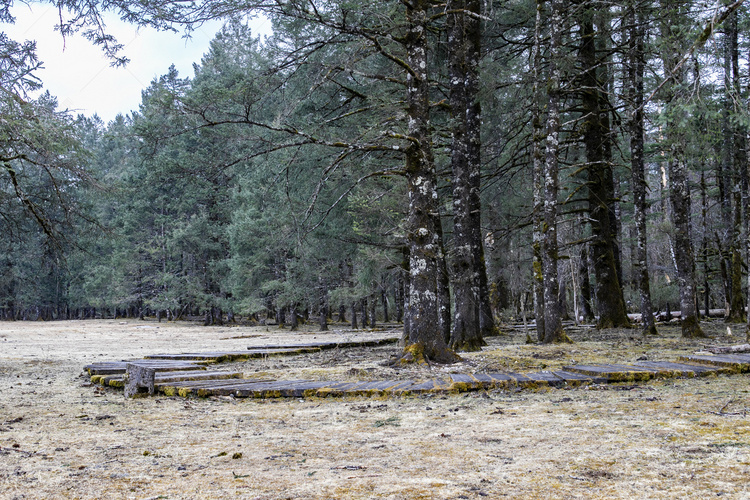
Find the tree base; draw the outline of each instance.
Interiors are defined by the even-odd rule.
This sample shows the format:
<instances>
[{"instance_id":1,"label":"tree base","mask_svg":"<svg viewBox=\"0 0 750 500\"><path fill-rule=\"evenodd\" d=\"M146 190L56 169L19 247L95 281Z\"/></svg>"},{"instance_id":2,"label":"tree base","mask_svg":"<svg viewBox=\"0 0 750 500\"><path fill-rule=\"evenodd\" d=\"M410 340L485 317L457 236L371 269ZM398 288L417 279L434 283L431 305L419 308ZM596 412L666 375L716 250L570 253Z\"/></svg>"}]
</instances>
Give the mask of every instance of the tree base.
<instances>
[{"instance_id":1,"label":"tree base","mask_svg":"<svg viewBox=\"0 0 750 500\"><path fill-rule=\"evenodd\" d=\"M597 329L616 328L633 328L633 325L627 317L616 320L610 318L599 321L596 326Z\"/></svg>"},{"instance_id":2,"label":"tree base","mask_svg":"<svg viewBox=\"0 0 750 500\"><path fill-rule=\"evenodd\" d=\"M418 342L405 347L403 353L390 365L395 366L401 366L414 364L423 365L428 365L432 362L440 364L451 364L463 360L460 356L446 347L442 352L426 352L426 345Z\"/></svg>"},{"instance_id":3,"label":"tree base","mask_svg":"<svg viewBox=\"0 0 750 500\"><path fill-rule=\"evenodd\" d=\"M461 341L451 343L450 346L451 349L456 352L474 352L481 351L483 346L486 346L487 344L481 337L476 339L465 339Z\"/></svg>"},{"instance_id":4,"label":"tree base","mask_svg":"<svg viewBox=\"0 0 750 500\"><path fill-rule=\"evenodd\" d=\"M725 323L735 324L746 323L746 317L742 314L738 314L732 315L730 314L729 316L724 319Z\"/></svg>"},{"instance_id":5,"label":"tree base","mask_svg":"<svg viewBox=\"0 0 750 500\"><path fill-rule=\"evenodd\" d=\"M696 316L690 316L684 319L683 319L681 324L682 330L682 338L706 338L708 337L702 329L701 330L700 324Z\"/></svg>"},{"instance_id":6,"label":"tree base","mask_svg":"<svg viewBox=\"0 0 750 500\"><path fill-rule=\"evenodd\" d=\"M574 342L563 330L559 330L561 331L555 333L555 334L550 336L550 338L545 338L542 344L573 344Z\"/></svg>"},{"instance_id":7,"label":"tree base","mask_svg":"<svg viewBox=\"0 0 750 500\"><path fill-rule=\"evenodd\" d=\"M657 336L659 335L656 327L654 323L650 325L645 325L642 331L643 336Z\"/></svg>"}]
</instances>

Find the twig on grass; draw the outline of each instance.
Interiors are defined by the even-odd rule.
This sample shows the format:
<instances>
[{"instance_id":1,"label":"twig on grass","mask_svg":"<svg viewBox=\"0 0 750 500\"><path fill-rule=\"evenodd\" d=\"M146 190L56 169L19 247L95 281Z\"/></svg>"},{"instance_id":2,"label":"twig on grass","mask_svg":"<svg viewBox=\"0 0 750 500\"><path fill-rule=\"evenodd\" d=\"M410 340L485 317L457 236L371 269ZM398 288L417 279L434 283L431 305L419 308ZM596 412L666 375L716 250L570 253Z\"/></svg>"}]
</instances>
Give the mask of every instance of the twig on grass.
<instances>
[{"instance_id":1,"label":"twig on grass","mask_svg":"<svg viewBox=\"0 0 750 500\"><path fill-rule=\"evenodd\" d=\"M741 411L737 412L729 412L725 411L731 403L735 402L735 397L731 397L727 403L718 411L709 411L709 413L721 416L740 416L738 415L746 416L748 411L746 408Z\"/></svg>"}]
</instances>

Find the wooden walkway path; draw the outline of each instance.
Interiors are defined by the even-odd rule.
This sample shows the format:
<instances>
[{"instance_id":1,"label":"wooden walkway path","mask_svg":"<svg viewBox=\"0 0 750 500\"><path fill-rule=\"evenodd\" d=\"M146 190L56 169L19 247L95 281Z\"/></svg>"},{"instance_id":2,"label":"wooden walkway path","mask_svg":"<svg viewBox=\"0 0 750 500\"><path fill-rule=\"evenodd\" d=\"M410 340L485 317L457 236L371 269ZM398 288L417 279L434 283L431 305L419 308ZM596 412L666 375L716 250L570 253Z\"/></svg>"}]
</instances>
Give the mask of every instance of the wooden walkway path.
<instances>
[{"instance_id":1,"label":"wooden walkway path","mask_svg":"<svg viewBox=\"0 0 750 500\"><path fill-rule=\"evenodd\" d=\"M500 372L465 374L450 374L445 377L427 380L339 381L245 379L242 373L225 370L210 370L209 366L219 362L234 361L266 356L296 354L329 348L359 346L363 343L349 342L336 344L317 343L292 346L264 346L243 351L153 355L141 360L93 363L83 368L90 374L92 382L110 387L124 387L127 364L131 363L154 370L154 390L167 396L230 396L242 398L258 398L403 395L426 393L454 393L503 388L573 387L582 385L648 381L657 378L694 377L723 374L750 373L750 354L687 355L674 362L660 361L647 361L630 364L584 364L565 366L561 371L545 371L528 373ZM363 345L374 345L393 341L387 340L369 342Z\"/></svg>"}]
</instances>

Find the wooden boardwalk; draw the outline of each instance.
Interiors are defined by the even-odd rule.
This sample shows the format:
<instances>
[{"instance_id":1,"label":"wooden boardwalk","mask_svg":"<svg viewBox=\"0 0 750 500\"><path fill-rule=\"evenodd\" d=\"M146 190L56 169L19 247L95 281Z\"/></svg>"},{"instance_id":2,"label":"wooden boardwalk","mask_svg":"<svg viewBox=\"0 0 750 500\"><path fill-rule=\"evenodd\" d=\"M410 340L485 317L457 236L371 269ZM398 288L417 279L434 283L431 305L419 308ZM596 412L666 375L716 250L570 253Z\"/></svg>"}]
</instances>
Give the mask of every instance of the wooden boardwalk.
<instances>
[{"instance_id":1,"label":"wooden boardwalk","mask_svg":"<svg viewBox=\"0 0 750 500\"><path fill-rule=\"evenodd\" d=\"M455 393L483 390L516 388L533 389L544 387L573 387L592 384L627 383L642 382L657 378L699 377L712 375L750 373L750 354L692 355L683 356L677 361L647 361L630 364L582 364L567 366L559 371L545 371L528 373L496 372L465 374L450 374L443 378L424 380L340 381L246 379L241 372L208 369L214 363L240 360L263 356L296 354L334 347L350 347L361 344L354 342L327 344L321 343L290 346L264 346L243 351L152 355L136 363L155 369L154 389L159 393L169 396L231 396L241 398L324 397L405 395L425 393ZM85 367L93 382L111 387L124 387L127 361L94 363Z\"/></svg>"}]
</instances>

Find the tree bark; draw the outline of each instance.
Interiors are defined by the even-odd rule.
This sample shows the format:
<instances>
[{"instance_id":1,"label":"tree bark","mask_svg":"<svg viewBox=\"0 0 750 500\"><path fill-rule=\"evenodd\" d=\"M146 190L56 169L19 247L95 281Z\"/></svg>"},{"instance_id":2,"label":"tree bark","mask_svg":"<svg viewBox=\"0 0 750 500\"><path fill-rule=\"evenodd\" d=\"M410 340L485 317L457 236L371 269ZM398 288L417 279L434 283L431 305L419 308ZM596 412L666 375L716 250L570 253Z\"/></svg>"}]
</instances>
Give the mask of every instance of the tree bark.
<instances>
[{"instance_id":1,"label":"tree bark","mask_svg":"<svg viewBox=\"0 0 750 500\"><path fill-rule=\"evenodd\" d=\"M358 329L357 312L357 302L355 301L351 303L351 328L354 329Z\"/></svg>"},{"instance_id":2,"label":"tree bark","mask_svg":"<svg viewBox=\"0 0 750 500\"><path fill-rule=\"evenodd\" d=\"M742 237L743 226L742 222L743 210L742 198L743 186L743 179L746 175L748 164L746 145L746 130L743 126L735 124L731 129L732 153L732 167L733 205L734 211L731 232L731 298L727 322L745 323L745 303L742 290ZM739 65L738 34L737 20L738 12L734 11L727 20L727 31L729 59L731 67L731 86L729 100L732 104L732 113L736 114L744 112L736 106L744 100L741 91Z\"/></svg>"},{"instance_id":3,"label":"tree bark","mask_svg":"<svg viewBox=\"0 0 750 500\"><path fill-rule=\"evenodd\" d=\"M649 272L647 255L646 198L647 186L645 178L644 137L644 114L643 110L644 88L644 16L641 10L636 16L636 6L632 3L628 9L627 21L629 26L629 48L627 74L627 82L629 98L629 122L634 220L636 241L633 263L636 284L639 295L642 329L644 335L657 335L650 290Z\"/></svg>"},{"instance_id":4,"label":"tree bark","mask_svg":"<svg viewBox=\"0 0 750 500\"><path fill-rule=\"evenodd\" d=\"M407 109L408 133L411 143L407 149L405 170L409 200L407 223L407 239L409 250L410 281L408 307L409 326L402 361L422 361L426 359L438 362L454 362L458 357L448 348L441 330L440 305L438 294L439 260L442 256L442 242L440 238L437 181L431 144L427 48L428 0L415 0L405 4L408 27L404 42L407 55Z\"/></svg>"},{"instance_id":5,"label":"tree bark","mask_svg":"<svg viewBox=\"0 0 750 500\"><path fill-rule=\"evenodd\" d=\"M383 308L384 323L388 323L390 321L389 314L388 299L385 286L381 289L381 297Z\"/></svg>"},{"instance_id":6,"label":"tree bark","mask_svg":"<svg viewBox=\"0 0 750 500\"><path fill-rule=\"evenodd\" d=\"M679 61L684 50L680 47L668 46L661 52L666 75L673 75L673 79L665 86L667 112L669 117L666 126L666 141L669 146L668 171L670 182L670 191L669 195L675 232L674 248L680 299L682 336L686 338L704 337L696 311L696 287L690 217L691 212L690 191L687 166L684 160L683 141L674 115L677 111L673 109L681 98L677 93L674 82L679 84L683 79L683 73ZM684 1L661 0L661 7L665 15L661 25L661 34L663 39L671 41L680 40L676 32L683 21Z\"/></svg>"},{"instance_id":7,"label":"tree bark","mask_svg":"<svg viewBox=\"0 0 750 500\"><path fill-rule=\"evenodd\" d=\"M595 292L599 318L597 326L601 328L624 327L631 326L626 311L616 265L615 236L612 229L611 206L614 194L612 166L606 155L610 140L609 120L606 100L603 95L602 86L598 73L601 66L597 56L596 37L593 8L586 8L581 10L580 28L581 32L581 45L579 51L579 56L583 69L581 77L581 102L584 115L583 136L588 166L589 216L592 233L591 248L596 279Z\"/></svg>"},{"instance_id":8,"label":"tree bark","mask_svg":"<svg viewBox=\"0 0 750 500\"><path fill-rule=\"evenodd\" d=\"M472 134L478 135L476 131L470 131L469 117L472 102L477 98L469 95L469 80L477 78L476 74L470 74L468 66L469 38L466 0L451 0L448 5L448 44L450 48L449 67L451 122L451 157L453 200L453 240L452 263L455 310L452 328L448 341L451 348L457 351L478 351L485 344L480 329L480 301L479 272L475 249L478 217L474 217L473 211L478 209L472 201L473 196L479 197L473 190L478 190L479 164L470 151ZM470 88L477 88L475 83Z\"/></svg>"},{"instance_id":9,"label":"tree bark","mask_svg":"<svg viewBox=\"0 0 750 500\"><path fill-rule=\"evenodd\" d=\"M549 75L547 91L548 97L548 110L546 126L546 137L545 160L543 168L544 191L542 249L542 270L544 286L544 334L543 343L554 343L571 341L563 331L559 308L558 291L558 251L557 228L558 192L559 188L558 165L561 88L560 90L561 70L558 63L562 47L563 14L568 3L564 0L549 0L550 10L550 46Z\"/></svg>"},{"instance_id":10,"label":"tree bark","mask_svg":"<svg viewBox=\"0 0 750 500\"><path fill-rule=\"evenodd\" d=\"M533 251L532 268L532 283L534 295L534 309L537 338L541 343L544 339L544 281L542 269L543 213L544 206L542 195L543 191L544 159L544 128L542 122L541 102L542 98L541 87L542 83L541 68L541 33L543 0L536 0L536 11L535 38L532 57L534 74L533 83L532 108L532 122L533 130L532 155L533 169L532 173L533 191L533 208L532 217L533 221L532 244Z\"/></svg>"},{"instance_id":11,"label":"tree bark","mask_svg":"<svg viewBox=\"0 0 750 500\"><path fill-rule=\"evenodd\" d=\"M588 254L586 244L582 244L581 247L579 272L581 301L581 315L584 322L591 322L594 318L593 310L591 306L591 289L588 262Z\"/></svg>"},{"instance_id":12,"label":"tree bark","mask_svg":"<svg viewBox=\"0 0 750 500\"><path fill-rule=\"evenodd\" d=\"M362 298L359 302L360 311L361 313L360 315L362 328L367 328L369 325L367 306L368 303L367 298Z\"/></svg>"},{"instance_id":13,"label":"tree bark","mask_svg":"<svg viewBox=\"0 0 750 500\"><path fill-rule=\"evenodd\" d=\"M289 312L291 317L290 327L290 331L297 331L299 326L298 308L297 304L293 304L290 308Z\"/></svg>"}]
</instances>

